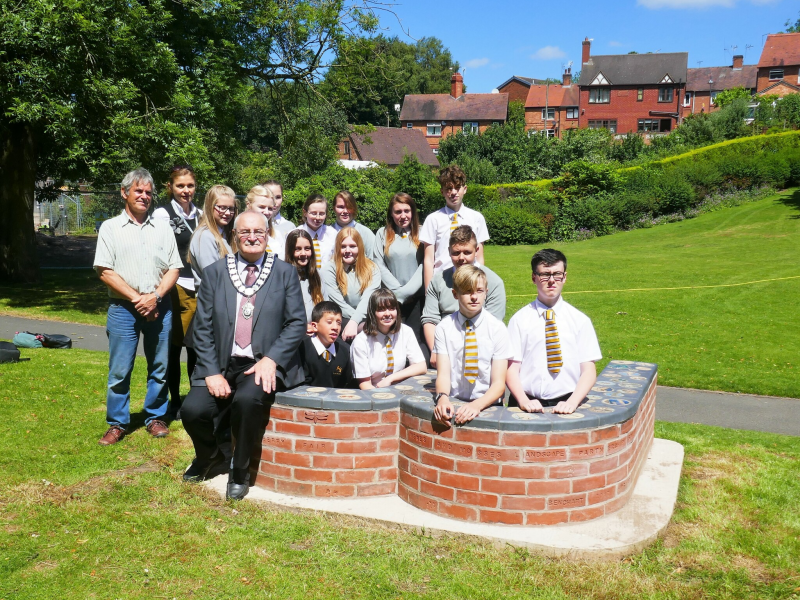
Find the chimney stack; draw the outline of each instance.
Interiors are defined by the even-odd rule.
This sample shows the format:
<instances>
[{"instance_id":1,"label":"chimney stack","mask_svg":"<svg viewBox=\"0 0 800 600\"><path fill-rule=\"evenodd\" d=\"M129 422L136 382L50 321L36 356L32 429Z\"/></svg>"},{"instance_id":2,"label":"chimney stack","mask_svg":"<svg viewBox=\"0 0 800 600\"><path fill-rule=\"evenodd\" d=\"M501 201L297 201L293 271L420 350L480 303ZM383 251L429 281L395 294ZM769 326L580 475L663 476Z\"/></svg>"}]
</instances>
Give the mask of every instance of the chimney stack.
<instances>
[{"instance_id":1,"label":"chimney stack","mask_svg":"<svg viewBox=\"0 0 800 600\"><path fill-rule=\"evenodd\" d=\"M743 55L734 55L733 58L733 68L736 69L742 69L743 67Z\"/></svg>"},{"instance_id":2,"label":"chimney stack","mask_svg":"<svg viewBox=\"0 0 800 600\"><path fill-rule=\"evenodd\" d=\"M586 64L589 60L590 56L590 52L591 42L587 36L582 43L582 64Z\"/></svg>"},{"instance_id":3,"label":"chimney stack","mask_svg":"<svg viewBox=\"0 0 800 600\"><path fill-rule=\"evenodd\" d=\"M463 94L463 77L459 72L454 72L451 78L451 96L454 98L460 98Z\"/></svg>"},{"instance_id":4,"label":"chimney stack","mask_svg":"<svg viewBox=\"0 0 800 600\"><path fill-rule=\"evenodd\" d=\"M562 82L563 86L570 86L571 84L571 68L567 68L563 74L562 78Z\"/></svg>"}]
</instances>

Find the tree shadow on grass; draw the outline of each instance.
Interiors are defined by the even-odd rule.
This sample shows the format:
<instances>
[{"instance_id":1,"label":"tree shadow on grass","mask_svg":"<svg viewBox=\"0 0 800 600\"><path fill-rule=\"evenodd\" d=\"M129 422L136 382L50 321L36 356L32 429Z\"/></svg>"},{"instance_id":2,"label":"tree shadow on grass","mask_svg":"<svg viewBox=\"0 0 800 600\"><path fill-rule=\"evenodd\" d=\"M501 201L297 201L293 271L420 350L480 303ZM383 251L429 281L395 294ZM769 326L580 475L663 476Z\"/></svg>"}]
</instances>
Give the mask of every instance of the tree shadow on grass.
<instances>
[{"instance_id":1,"label":"tree shadow on grass","mask_svg":"<svg viewBox=\"0 0 800 600\"><path fill-rule=\"evenodd\" d=\"M108 306L108 297L107 288L99 280L95 272L89 269L71 269L58 271L42 271L42 281L34 284L0 284L0 303L10 308L37 308L46 313L55 313L71 311L93 314L105 314Z\"/></svg>"},{"instance_id":2,"label":"tree shadow on grass","mask_svg":"<svg viewBox=\"0 0 800 600\"><path fill-rule=\"evenodd\" d=\"M794 209L797 212L789 218L794 219L800 219L800 189L796 189L791 195L782 195L778 197L778 201L786 206Z\"/></svg>"}]
</instances>

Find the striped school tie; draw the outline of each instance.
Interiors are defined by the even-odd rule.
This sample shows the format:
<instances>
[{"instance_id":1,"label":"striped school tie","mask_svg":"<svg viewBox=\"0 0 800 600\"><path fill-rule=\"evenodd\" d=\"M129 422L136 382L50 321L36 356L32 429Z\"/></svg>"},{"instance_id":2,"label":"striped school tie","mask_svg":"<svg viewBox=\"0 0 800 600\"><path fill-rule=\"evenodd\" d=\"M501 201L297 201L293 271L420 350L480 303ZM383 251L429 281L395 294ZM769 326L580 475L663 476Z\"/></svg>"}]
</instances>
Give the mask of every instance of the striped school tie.
<instances>
[{"instance_id":1,"label":"striped school tie","mask_svg":"<svg viewBox=\"0 0 800 600\"><path fill-rule=\"evenodd\" d=\"M553 375L557 375L563 365L560 346L554 312L553 310L545 310L545 316L546 322L545 326L546 340L546 346L548 369Z\"/></svg>"},{"instance_id":2,"label":"striped school tie","mask_svg":"<svg viewBox=\"0 0 800 600\"><path fill-rule=\"evenodd\" d=\"M315 233L313 240L314 254L315 252L317 270L321 268L321 252L319 243L318 238L318 233Z\"/></svg>"},{"instance_id":3,"label":"striped school tie","mask_svg":"<svg viewBox=\"0 0 800 600\"><path fill-rule=\"evenodd\" d=\"M465 320L464 364L464 376L470 384L474 384L478 376L478 345L475 330L473 324L470 320Z\"/></svg>"},{"instance_id":4,"label":"striped school tie","mask_svg":"<svg viewBox=\"0 0 800 600\"><path fill-rule=\"evenodd\" d=\"M385 344L385 348L387 360L387 364L386 373L388 375L394 373L394 362L391 337L387 336Z\"/></svg>"},{"instance_id":5,"label":"striped school tie","mask_svg":"<svg viewBox=\"0 0 800 600\"><path fill-rule=\"evenodd\" d=\"M326 362L330 362L331 358L331 353L327 350L325 350L322 355L322 356Z\"/></svg>"},{"instance_id":6,"label":"striped school tie","mask_svg":"<svg viewBox=\"0 0 800 600\"><path fill-rule=\"evenodd\" d=\"M450 232L452 233L458 226L458 213L453 213L451 219Z\"/></svg>"}]
</instances>

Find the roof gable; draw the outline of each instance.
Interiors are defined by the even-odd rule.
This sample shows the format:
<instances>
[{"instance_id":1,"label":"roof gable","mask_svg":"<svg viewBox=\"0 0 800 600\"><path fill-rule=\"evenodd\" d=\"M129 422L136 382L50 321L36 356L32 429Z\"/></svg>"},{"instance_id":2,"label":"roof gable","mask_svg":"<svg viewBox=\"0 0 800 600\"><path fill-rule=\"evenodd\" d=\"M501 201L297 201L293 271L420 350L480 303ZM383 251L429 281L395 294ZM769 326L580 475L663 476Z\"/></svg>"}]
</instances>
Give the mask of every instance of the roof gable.
<instances>
[{"instance_id":1,"label":"roof gable","mask_svg":"<svg viewBox=\"0 0 800 600\"><path fill-rule=\"evenodd\" d=\"M662 84L669 84L674 83L673 79L668 75L670 74L666 74L661 80L659 83Z\"/></svg>"},{"instance_id":2,"label":"roof gable","mask_svg":"<svg viewBox=\"0 0 800 600\"><path fill-rule=\"evenodd\" d=\"M758 64L759 68L777 67L791 65L800 65L800 33L784 33L782 34L772 34L768 35Z\"/></svg>"},{"instance_id":3,"label":"roof gable","mask_svg":"<svg viewBox=\"0 0 800 600\"><path fill-rule=\"evenodd\" d=\"M687 74L688 52L673 53L622 55L606 55L590 56L589 61L582 65L579 86L598 85L594 82L600 73L612 85L659 85L666 75L674 83L680 84L686 82Z\"/></svg>"},{"instance_id":4,"label":"roof gable","mask_svg":"<svg viewBox=\"0 0 800 600\"><path fill-rule=\"evenodd\" d=\"M595 78L590 84L591 85L610 85L610 83L607 79L603 74L602 72L599 72Z\"/></svg>"},{"instance_id":5,"label":"roof gable","mask_svg":"<svg viewBox=\"0 0 800 600\"><path fill-rule=\"evenodd\" d=\"M558 84L552 84L550 85L535 85L530 88L525 104L525 108L559 107L578 106L579 89L577 85L565 86Z\"/></svg>"}]
</instances>

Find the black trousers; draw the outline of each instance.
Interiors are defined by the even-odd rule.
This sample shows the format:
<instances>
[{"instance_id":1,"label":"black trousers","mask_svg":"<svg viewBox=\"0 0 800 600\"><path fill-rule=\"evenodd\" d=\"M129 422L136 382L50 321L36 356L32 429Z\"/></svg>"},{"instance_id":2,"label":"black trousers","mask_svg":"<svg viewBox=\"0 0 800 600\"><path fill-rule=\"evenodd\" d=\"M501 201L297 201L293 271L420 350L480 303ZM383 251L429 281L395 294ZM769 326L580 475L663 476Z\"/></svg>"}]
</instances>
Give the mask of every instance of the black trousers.
<instances>
[{"instance_id":1,"label":"black trousers","mask_svg":"<svg viewBox=\"0 0 800 600\"><path fill-rule=\"evenodd\" d=\"M407 299L401 306L401 314L403 324L408 325L413 331L422 351L426 364L430 365L430 351L425 340L421 320L422 313L424 306L425 297L424 293L421 289L417 294Z\"/></svg>"},{"instance_id":2,"label":"black trousers","mask_svg":"<svg viewBox=\"0 0 800 600\"><path fill-rule=\"evenodd\" d=\"M265 407L269 407L274 400L274 392L266 394L260 385L255 385L255 374L245 375L245 371L256 363L252 358L232 357L226 378L233 392L228 399L220 400L211 395L206 386L193 386L181 409L183 424L194 445L197 460L202 463L208 463L221 455L227 460L231 459L230 481L239 484L248 483L250 462L254 447L259 443L263 435Z\"/></svg>"},{"instance_id":3,"label":"black trousers","mask_svg":"<svg viewBox=\"0 0 800 600\"><path fill-rule=\"evenodd\" d=\"M545 399L538 399L543 407L555 407L559 402L568 400L572 394L565 394L563 396L547 400ZM509 395L508 406L511 407L518 407L519 405L516 399L513 395ZM529 396L528 398L531 400L537 399Z\"/></svg>"}]
</instances>

